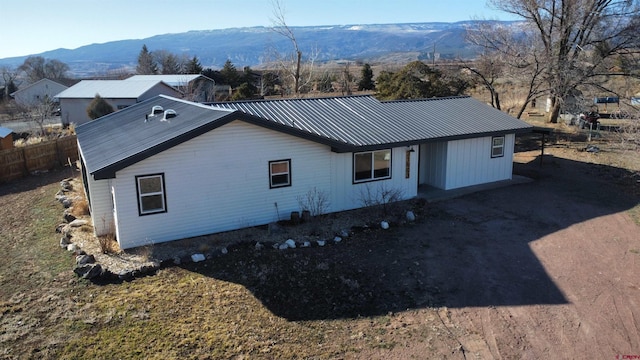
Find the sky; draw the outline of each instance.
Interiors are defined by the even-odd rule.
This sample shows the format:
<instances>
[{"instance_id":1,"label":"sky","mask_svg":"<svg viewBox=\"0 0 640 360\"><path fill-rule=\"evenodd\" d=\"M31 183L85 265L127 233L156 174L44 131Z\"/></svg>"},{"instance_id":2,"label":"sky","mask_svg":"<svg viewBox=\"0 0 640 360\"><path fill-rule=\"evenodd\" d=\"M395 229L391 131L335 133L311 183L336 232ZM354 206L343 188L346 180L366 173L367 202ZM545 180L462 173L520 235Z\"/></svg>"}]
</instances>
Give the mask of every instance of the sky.
<instances>
[{"instance_id":1,"label":"sky","mask_svg":"<svg viewBox=\"0 0 640 360\"><path fill-rule=\"evenodd\" d=\"M186 32L192 30L208 30L238 27L273 26L274 0L22 0L0 0L0 16L3 29L0 39L0 58L31 55L60 48L73 49L90 44L129 39L141 39L161 34ZM515 20L506 13L491 9L484 0L279 0L283 6L285 19L289 26L379 24L421 22L452 22L476 19Z\"/></svg>"}]
</instances>

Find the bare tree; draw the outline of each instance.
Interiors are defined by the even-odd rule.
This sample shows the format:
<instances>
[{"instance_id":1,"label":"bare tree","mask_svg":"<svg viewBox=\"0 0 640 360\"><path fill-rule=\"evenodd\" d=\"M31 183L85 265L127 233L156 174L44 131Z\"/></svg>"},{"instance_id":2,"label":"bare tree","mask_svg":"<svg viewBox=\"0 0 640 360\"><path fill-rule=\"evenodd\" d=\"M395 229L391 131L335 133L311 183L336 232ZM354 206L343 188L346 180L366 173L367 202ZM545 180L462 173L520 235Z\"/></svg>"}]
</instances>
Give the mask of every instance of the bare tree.
<instances>
[{"instance_id":1,"label":"bare tree","mask_svg":"<svg viewBox=\"0 0 640 360\"><path fill-rule=\"evenodd\" d=\"M283 56L278 53L275 54L279 67L284 76L280 78L290 78L293 82L292 87L295 95L299 96L303 88L308 87L312 81L313 70L313 66L318 53L317 50L311 51L303 62L303 53L292 29L287 24L285 17L285 10L281 0L272 0L273 13L272 26L271 30L280 35L288 39L291 43L294 52L287 55Z\"/></svg>"},{"instance_id":2,"label":"bare tree","mask_svg":"<svg viewBox=\"0 0 640 360\"><path fill-rule=\"evenodd\" d=\"M629 73L611 71L611 61L622 53L631 49L637 49L640 26L640 12L638 0L489 0L498 9L522 18L523 22L506 31L503 24L483 22L483 28L476 29L477 45L484 46L488 51L502 54L513 71L518 71L520 78L528 75L529 93L523 106L545 92L550 97L552 104L549 120L556 123L563 102L580 87L590 86L605 91L613 91L602 86L605 78L611 76L630 76Z\"/></svg>"},{"instance_id":3,"label":"bare tree","mask_svg":"<svg viewBox=\"0 0 640 360\"><path fill-rule=\"evenodd\" d=\"M69 70L69 66L61 61L54 59L46 59L40 56L29 56L18 69L24 72L29 83L33 83L42 79L47 78L54 80L66 78L66 74Z\"/></svg>"}]
</instances>

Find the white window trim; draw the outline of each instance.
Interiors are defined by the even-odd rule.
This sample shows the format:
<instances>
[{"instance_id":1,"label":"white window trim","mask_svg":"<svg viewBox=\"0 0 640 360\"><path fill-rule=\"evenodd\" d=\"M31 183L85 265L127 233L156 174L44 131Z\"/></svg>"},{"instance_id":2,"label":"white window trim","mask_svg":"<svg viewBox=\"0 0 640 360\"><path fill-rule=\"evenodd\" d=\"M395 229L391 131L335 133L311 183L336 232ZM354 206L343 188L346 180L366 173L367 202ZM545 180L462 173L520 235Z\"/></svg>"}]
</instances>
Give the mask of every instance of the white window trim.
<instances>
[{"instance_id":1,"label":"white window trim","mask_svg":"<svg viewBox=\"0 0 640 360\"><path fill-rule=\"evenodd\" d=\"M380 150L367 151L361 152L353 153L352 162L352 180L354 184L376 181L391 179L392 169L392 149L382 149ZM357 155L365 154L370 153L372 154L371 159L371 170L370 177L366 179L356 180L356 163L355 159ZM388 152L390 157L388 162L389 164L389 175L382 177L375 177L375 153L378 152Z\"/></svg>"},{"instance_id":2,"label":"white window trim","mask_svg":"<svg viewBox=\"0 0 640 360\"><path fill-rule=\"evenodd\" d=\"M495 136L491 138L491 158L497 158L502 157L504 156L505 142L505 137L504 135L502 136ZM497 140L498 139L502 139L502 144L500 145L495 145L495 140ZM500 154L494 154L494 149L501 149Z\"/></svg>"},{"instance_id":3,"label":"white window trim","mask_svg":"<svg viewBox=\"0 0 640 360\"><path fill-rule=\"evenodd\" d=\"M144 175L136 176L136 191L138 199L138 208L140 216L144 215L148 215L167 212L166 200L166 196L164 182L164 173L156 174ZM140 190L140 180L143 179L154 178L156 177L160 178L161 191L157 192L153 192L142 194ZM143 207L142 198L149 196L156 196L161 194L162 202L162 209L156 209L144 211Z\"/></svg>"}]
</instances>

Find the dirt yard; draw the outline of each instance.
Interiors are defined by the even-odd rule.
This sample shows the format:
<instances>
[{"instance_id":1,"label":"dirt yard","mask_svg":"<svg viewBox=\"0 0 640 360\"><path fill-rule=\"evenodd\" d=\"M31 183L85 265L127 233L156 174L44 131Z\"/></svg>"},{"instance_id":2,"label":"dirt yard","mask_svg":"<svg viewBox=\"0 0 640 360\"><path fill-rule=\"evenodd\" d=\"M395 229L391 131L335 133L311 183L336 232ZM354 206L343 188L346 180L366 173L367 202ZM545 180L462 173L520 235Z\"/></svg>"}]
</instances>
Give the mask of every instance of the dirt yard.
<instances>
[{"instance_id":1,"label":"dirt yard","mask_svg":"<svg viewBox=\"0 0 640 360\"><path fill-rule=\"evenodd\" d=\"M488 359L615 359L640 355L640 230L640 177L637 151L622 150L615 144L602 141L591 142L601 148L597 153L582 151L589 144L558 138L549 143L541 167L538 150L523 149L516 158L515 173L533 178L533 182L473 194L454 199L420 206L418 222L389 230L364 230L336 245L319 248L256 251L252 246L231 247L229 254L210 261L164 269L152 276L123 283L99 285L77 280L70 271L73 262L58 246L53 230L61 209L52 199L59 181L69 173L57 172L0 187L0 244L4 249L0 258L0 358L207 358ZM34 246L42 237L50 243Z\"/></svg>"}]
</instances>

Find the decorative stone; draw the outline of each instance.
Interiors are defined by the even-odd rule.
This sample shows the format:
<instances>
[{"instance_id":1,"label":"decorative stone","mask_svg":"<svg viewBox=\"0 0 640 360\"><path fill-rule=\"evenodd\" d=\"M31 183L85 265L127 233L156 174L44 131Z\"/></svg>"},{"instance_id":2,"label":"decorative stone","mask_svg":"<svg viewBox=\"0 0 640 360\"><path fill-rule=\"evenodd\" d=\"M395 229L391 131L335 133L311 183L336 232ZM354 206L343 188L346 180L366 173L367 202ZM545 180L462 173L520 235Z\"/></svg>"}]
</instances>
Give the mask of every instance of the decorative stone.
<instances>
[{"instance_id":1,"label":"decorative stone","mask_svg":"<svg viewBox=\"0 0 640 360\"><path fill-rule=\"evenodd\" d=\"M76 244L72 243L70 244L68 244L66 248L67 250L68 251L73 252L79 249L79 248Z\"/></svg>"},{"instance_id":2,"label":"decorative stone","mask_svg":"<svg viewBox=\"0 0 640 360\"><path fill-rule=\"evenodd\" d=\"M69 238L65 236L64 236L60 238L60 243L59 243L61 248L65 248L66 249L71 243Z\"/></svg>"},{"instance_id":3,"label":"decorative stone","mask_svg":"<svg viewBox=\"0 0 640 360\"><path fill-rule=\"evenodd\" d=\"M333 241L336 243L338 243L342 241L342 238L338 236L334 237Z\"/></svg>"},{"instance_id":4,"label":"decorative stone","mask_svg":"<svg viewBox=\"0 0 640 360\"><path fill-rule=\"evenodd\" d=\"M389 223L385 221L383 221L379 224L381 224L381 228L385 230L389 228Z\"/></svg>"},{"instance_id":5,"label":"decorative stone","mask_svg":"<svg viewBox=\"0 0 640 360\"><path fill-rule=\"evenodd\" d=\"M179 265L181 264L181 260L179 256L177 256L173 258L173 262L175 265Z\"/></svg>"},{"instance_id":6,"label":"decorative stone","mask_svg":"<svg viewBox=\"0 0 640 360\"><path fill-rule=\"evenodd\" d=\"M406 216L407 221L414 222L416 218L414 213L412 212L414 211L407 211Z\"/></svg>"},{"instance_id":7,"label":"decorative stone","mask_svg":"<svg viewBox=\"0 0 640 360\"><path fill-rule=\"evenodd\" d=\"M88 224L88 221L86 220L76 219L74 220L68 224L69 226L74 227L80 227L84 225Z\"/></svg>"},{"instance_id":8,"label":"decorative stone","mask_svg":"<svg viewBox=\"0 0 640 360\"><path fill-rule=\"evenodd\" d=\"M76 217L73 215L67 210L65 210L65 212L63 214L63 218L67 223L71 223L72 221L76 220Z\"/></svg>"},{"instance_id":9,"label":"decorative stone","mask_svg":"<svg viewBox=\"0 0 640 360\"><path fill-rule=\"evenodd\" d=\"M79 265L74 268L74 272L80 277L86 279L93 279L101 276L104 274L104 270L100 264L95 263L93 264L85 264Z\"/></svg>"},{"instance_id":10,"label":"decorative stone","mask_svg":"<svg viewBox=\"0 0 640 360\"><path fill-rule=\"evenodd\" d=\"M84 255L80 255L76 256L76 264L80 265L87 264L91 264L95 263L95 257L92 255L82 254Z\"/></svg>"},{"instance_id":11,"label":"decorative stone","mask_svg":"<svg viewBox=\"0 0 640 360\"><path fill-rule=\"evenodd\" d=\"M256 250L260 250L264 249L264 245L262 243L258 242L255 244L255 248Z\"/></svg>"},{"instance_id":12,"label":"decorative stone","mask_svg":"<svg viewBox=\"0 0 640 360\"><path fill-rule=\"evenodd\" d=\"M279 250L285 250L289 248L289 245L286 243L282 243L284 244L279 244L278 247Z\"/></svg>"},{"instance_id":13,"label":"decorative stone","mask_svg":"<svg viewBox=\"0 0 640 360\"><path fill-rule=\"evenodd\" d=\"M223 255L228 254L228 249L225 247L224 246L221 250L221 252Z\"/></svg>"},{"instance_id":14,"label":"decorative stone","mask_svg":"<svg viewBox=\"0 0 640 360\"><path fill-rule=\"evenodd\" d=\"M73 201L71 199L67 198L61 201L61 202L64 208L68 208L72 206L73 205Z\"/></svg>"},{"instance_id":15,"label":"decorative stone","mask_svg":"<svg viewBox=\"0 0 640 360\"><path fill-rule=\"evenodd\" d=\"M308 241L304 241L301 246L302 247L310 247L311 245L312 244Z\"/></svg>"},{"instance_id":16,"label":"decorative stone","mask_svg":"<svg viewBox=\"0 0 640 360\"><path fill-rule=\"evenodd\" d=\"M296 248L296 244L294 240L293 239L289 239L285 241L285 244L290 248Z\"/></svg>"},{"instance_id":17,"label":"decorative stone","mask_svg":"<svg viewBox=\"0 0 640 360\"><path fill-rule=\"evenodd\" d=\"M200 262L205 260L206 259L204 255L205 254L198 253L196 254L192 254L191 256L191 260L194 262Z\"/></svg>"},{"instance_id":18,"label":"decorative stone","mask_svg":"<svg viewBox=\"0 0 640 360\"><path fill-rule=\"evenodd\" d=\"M349 236L349 231L345 229L342 229L340 232L340 236L343 238L345 238Z\"/></svg>"},{"instance_id":19,"label":"decorative stone","mask_svg":"<svg viewBox=\"0 0 640 360\"><path fill-rule=\"evenodd\" d=\"M324 240L318 240L317 242L318 246L323 247L326 243L326 241Z\"/></svg>"}]
</instances>

